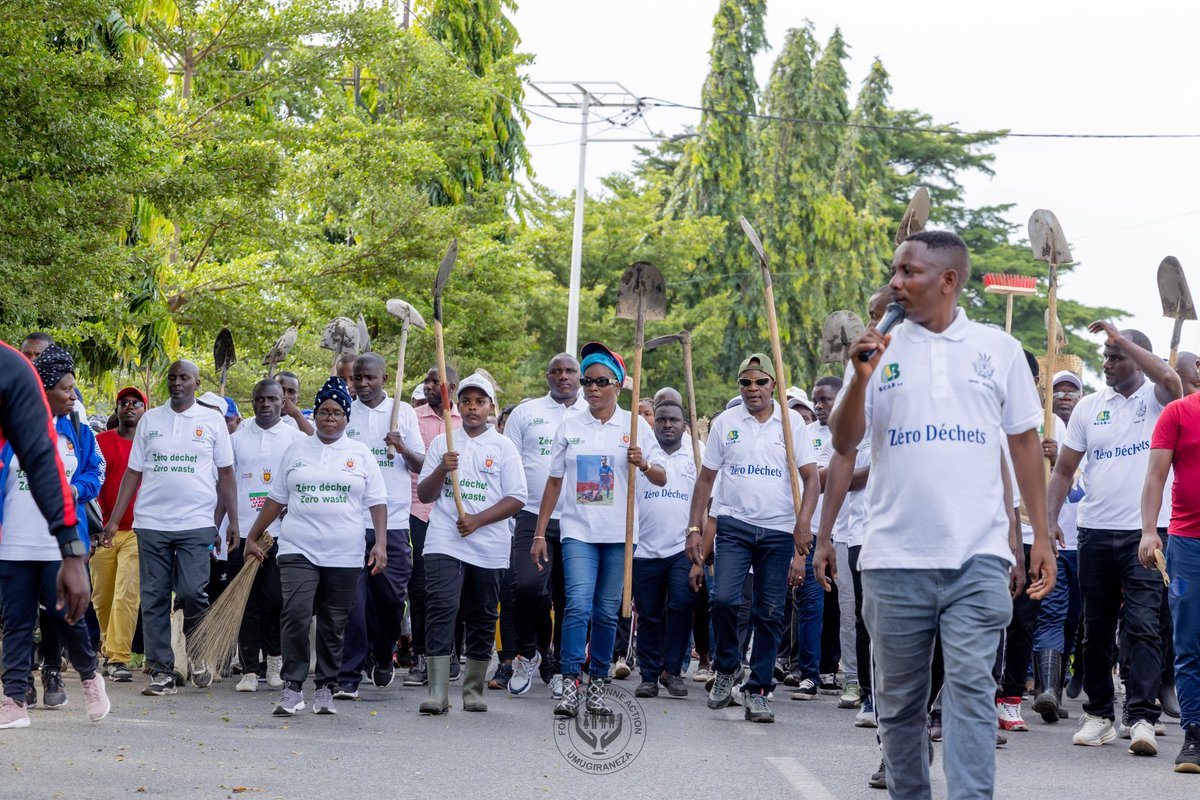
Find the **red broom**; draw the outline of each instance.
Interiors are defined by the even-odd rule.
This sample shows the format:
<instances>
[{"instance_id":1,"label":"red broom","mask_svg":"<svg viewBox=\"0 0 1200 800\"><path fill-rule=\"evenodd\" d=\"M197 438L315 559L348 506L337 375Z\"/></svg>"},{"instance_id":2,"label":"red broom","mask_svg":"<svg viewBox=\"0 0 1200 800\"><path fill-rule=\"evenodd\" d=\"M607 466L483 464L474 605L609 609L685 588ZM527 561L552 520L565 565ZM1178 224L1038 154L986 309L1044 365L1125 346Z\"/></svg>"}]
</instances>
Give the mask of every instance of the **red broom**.
<instances>
[{"instance_id":1,"label":"red broom","mask_svg":"<svg viewBox=\"0 0 1200 800\"><path fill-rule=\"evenodd\" d=\"M1011 274L989 273L984 275L985 292L991 294L998 294L1005 295L1007 299L1005 332L1011 334L1012 322L1013 297L1017 295L1026 296L1037 295L1036 277Z\"/></svg>"}]
</instances>

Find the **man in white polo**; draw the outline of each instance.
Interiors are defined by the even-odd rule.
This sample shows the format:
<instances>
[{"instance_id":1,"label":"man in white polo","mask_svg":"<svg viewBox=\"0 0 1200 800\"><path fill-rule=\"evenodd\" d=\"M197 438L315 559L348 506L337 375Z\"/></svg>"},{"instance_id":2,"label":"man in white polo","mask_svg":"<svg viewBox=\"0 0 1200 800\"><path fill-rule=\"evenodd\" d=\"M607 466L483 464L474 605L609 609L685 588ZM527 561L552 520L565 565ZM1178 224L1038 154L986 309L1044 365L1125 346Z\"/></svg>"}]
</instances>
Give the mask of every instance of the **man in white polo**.
<instances>
[{"instance_id":1,"label":"man in white polo","mask_svg":"<svg viewBox=\"0 0 1200 800\"><path fill-rule=\"evenodd\" d=\"M137 427L127 468L103 536L105 546L116 535L117 527L135 493L134 524L140 555L140 588L145 652L153 677L142 693L149 696L176 694L175 661L171 641L172 590L183 607L185 635L195 628L208 607L206 588L210 574L210 549L217 543L216 512L218 491L228 516L228 535L231 540L240 537L233 452L223 415L196 403L196 392L201 382L197 365L181 359L171 364L166 378L171 402L146 411ZM192 683L203 689L213 682L209 665L198 662L190 664Z\"/></svg>"},{"instance_id":2,"label":"man in white polo","mask_svg":"<svg viewBox=\"0 0 1200 800\"><path fill-rule=\"evenodd\" d=\"M952 232L926 231L907 237L893 255L892 299L906 311L906 322L887 338L872 326L851 347L845 387L830 418L834 447L844 457L854 456L865 433L870 433L873 463L868 487L868 520L860 559L865 619L875 655L874 692L890 797L907 799L931 797L926 718L933 648L940 632L945 663L945 771L950 798L990 798L994 789L996 718L992 669L1000 634L1011 618L1010 581L1014 557L1010 543L1011 508L1006 508L1007 471L1001 451L1001 437L1007 436L1018 481L1034 522L1030 594L1038 599L1054 586L1055 561L1046 526L1042 450L1037 431L1042 414L1019 343L1004 332L970 321L957 302L971 272L966 244Z\"/></svg>"}]
</instances>

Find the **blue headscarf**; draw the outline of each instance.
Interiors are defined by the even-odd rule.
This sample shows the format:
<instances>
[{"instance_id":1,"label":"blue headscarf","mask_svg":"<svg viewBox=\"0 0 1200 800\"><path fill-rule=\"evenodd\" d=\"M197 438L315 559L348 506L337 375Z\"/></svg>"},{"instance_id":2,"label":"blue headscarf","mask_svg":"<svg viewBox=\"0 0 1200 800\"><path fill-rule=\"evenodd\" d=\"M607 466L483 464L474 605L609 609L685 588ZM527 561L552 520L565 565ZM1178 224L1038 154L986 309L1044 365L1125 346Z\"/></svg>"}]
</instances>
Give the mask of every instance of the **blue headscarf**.
<instances>
[{"instance_id":1,"label":"blue headscarf","mask_svg":"<svg viewBox=\"0 0 1200 800\"><path fill-rule=\"evenodd\" d=\"M314 414L323 402L331 399L338 403L349 420L352 401L347 384L343 379L337 376L331 376L317 393L314 404Z\"/></svg>"},{"instance_id":2,"label":"blue headscarf","mask_svg":"<svg viewBox=\"0 0 1200 800\"><path fill-rule=\"evenodd\" d=\"M616 383L623 384L626 374L623 364L607 352L591 352L582 360L580 368L583 374L590 366L598 364L607 368L616 376Z\"/></svg>"}]
</instances>

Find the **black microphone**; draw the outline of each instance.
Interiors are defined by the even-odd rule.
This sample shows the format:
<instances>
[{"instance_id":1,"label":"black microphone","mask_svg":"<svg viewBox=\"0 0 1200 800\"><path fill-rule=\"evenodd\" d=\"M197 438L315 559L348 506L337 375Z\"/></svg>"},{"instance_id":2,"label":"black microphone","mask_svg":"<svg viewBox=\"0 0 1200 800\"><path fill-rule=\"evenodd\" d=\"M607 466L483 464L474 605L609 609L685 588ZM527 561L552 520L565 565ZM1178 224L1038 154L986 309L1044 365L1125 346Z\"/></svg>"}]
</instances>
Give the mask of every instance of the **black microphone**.
<instances>
[{"instance_id":1,"label":"black microphone","mask_svg":"<svg viewBox=\"0 0 1200 800\"><path fill-rule=\"evenodd\" d=\"M905 319L905 312L902 306L892 301L886 308L885 312L876 327L880 335L887 335L893 327ZM858 357L861 362L867 362L874 357L877 351L873 349L866 351L860 352Z\"/></svg>"}]
</instances>

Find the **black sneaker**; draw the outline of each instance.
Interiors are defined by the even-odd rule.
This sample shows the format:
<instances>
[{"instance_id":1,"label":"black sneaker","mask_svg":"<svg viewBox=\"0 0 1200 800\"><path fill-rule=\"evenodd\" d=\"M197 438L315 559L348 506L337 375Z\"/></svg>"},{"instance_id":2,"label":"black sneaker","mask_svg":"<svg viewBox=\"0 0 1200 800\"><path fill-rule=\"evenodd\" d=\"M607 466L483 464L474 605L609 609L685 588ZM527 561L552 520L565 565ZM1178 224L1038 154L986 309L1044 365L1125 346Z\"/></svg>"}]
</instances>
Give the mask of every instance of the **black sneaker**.
<instances>
[{"instance_id":1,"label":"black sneaker","mask_svg":"<svg viewBox=\"0 0 1200 800\"><path fill-rule=\"evenodd\" d=\"M1200 774L1200 724L1190 724L1185 730L1185 741L1175 761L1174 772Z\"/></svg>"},{"instance_id":2,"label":"black sneaker","mask_svg":"<svg viewBox=\"0 0 1200 800\"><path fill-rule=\"evenodd\" d=\"M824 674L819 676L818 690L821 695L841 695L843 687L837 681L835 675L831 674Z\"/></svg>"},{"instance_id":3,"label":"black sneaker","mask_svg":"<svg viewBox=\"0 0 1200 800\"><path fill-rule=\"evenodd\" d=\"M42 703L44 708L53 709L65 707L68 701L59 670L51 669L43 669L42 673L43 693Z\"/></svg>"},{"instance_id":4,"label":"black sneaker","mask_svg":"<svg viewBox=\"0 0 1200 800\"><path fill-rule=\"evenodd\" d=\"M548 651L541 654L541 659L539 667L539 673L541 678L545 684L549 684L556 674L560 673L560 664L557 658L552 656L551 651Z\"/></svg>"},{"instance_id":5,"label":"black sneaker","mask_svg":"<svg viewBox=\"0 0 1200 800\"><path fill-rule=\"evenodd\" d=\"M410 669L403 685L413 687L426 685L428 681L426 660L424 655L418 655L414 664Z\"/></svg>"},{"instance_id":6,"label":"black sneaker","mask_svg":"<svg viewBox=\"0 0 1200 800\"><path fill-rule=\"evenodd\" d=\"M501 690L507 689L510 680L513 674L513 668L511 663L502 663L498 664L493 676L488 683L488 689Z\"/></svg>"},{"instance_id":7,"label":"black sneaker","mask_svg":"<svg viewBox=\"0 0 1200 800\"><path fill-rule=\"evenodd\" d=\"M769 706L766 694L759 692L743 693L744 715L746 720L757 723L771 723L775 721L774 715Z\"/></svg>"},{"instance_id":8,"label":"black sneaker","mask_svg":"<svg viewBox=\"0 0 1200 800\"><path fill-rule=\"evenodd\" d=\"M174 674L169 673L154 673L151 682L146 688L142 690L142 695L147 696L160 696L177 694L178 690Z\"/></svg>"},{"instance_id":9,"label":"black sneaker","mask_svg":"<svg viewBox=\"0 0 1200 800\"><path fill-rule=\"evenodd\" d=\"M774 665L774 669L773 674L775 681L780 682L784 681L788 672L787 666L782 659L777 659Z\"/></svg>"},{"instance_id":10,"label":"black sneaker","mask_svg":"<svg viewBox=\"0 0 1200 800\"><path fill-rule=\"evenodd\" d=\"M868 781L868 787L876 789L887 789L885 763L882 759L876 772L871 775Z\"/></svg>"},{"instance_id":11,"label":"black sneaker","mask_svg":"<svg viewBox=\"0 0 1200 800\"><path fill-rule=\"evenodd\" d=\"M132 682L132 672L124 662L113 662L108 665L107 673L109 677L115 682Z\"/></svg>"},{"instance_id":12,"label":"black sneaker","mask_svg":"<svg viewBox=\"0 0 1200 800\"><path fill-rule=\"evenodd\" d=\"M27 709L36 707L38 694L36 687L31 677L30 682L27 688L25 696L25 706Z\"/></svg>"},{"instance_id":13,"label":"black sneaker","mask_svg":"<svg viewBox=\"0 0 1200 800\"><path fill-rule=\"evenodd\" d=\"M635 688L634 695L637 698L652 698L657 697L659 689L658 684L652 681L643 681Z\"/></svg>"},{"instance_id":14,"label":"black sneaker","mask_svg":"<svg viewBox=\"0 0 1200 800\"><path fill-rule=\"evenodd\" d=\"M452 653L450 662L449 679L452 682L459 680L461 671L461 660L457 654Z\"/></svg>"},{"instance_id":15,"label":"black sneaker","mask_svg":"<svg viewBox=\"0 0 1200 800\"><path fill-rule=\"evenodd\" d=\"M338 684L337 689L334 691L332 696L334 700L359 700L359 693L357 685L349 682L343 682Z\"/></svg>"},{"instance_id":16,"label":"black sneaker","mask_svg":"<svg viewBox=\"0 0 1200 800\"><path fill-rule=\"evenodd\" d=\"M803 675L800 670L797 669L790 672L784 677L782 682L787 686L794 687L798 687L803 679Z\"/></svg>"},{"instance_id":17,"label":"black sneaker","mask_svg":"<svg viewBox=\"0 0 1200 800\"><path fill-rule=\"evenodd\" d=\"M384 664L377 663L372 670L372 680L375 686L379 688L387 688L392 682L394 678L394 668L393 663L389 662Z\"/></svg>"},{"instance_id":18,"label":"black sneaker","mask_svg":"<svg viewBox=\"0 0 1200 800\"><path fill-rule=\"evenodd\" d=\"M669 695L673 697L684 697L688 696L688 692L687 683L683 677L679 675L665 675L660 677L660 684L666 688Z\"/></svg>"}]
</instances>

